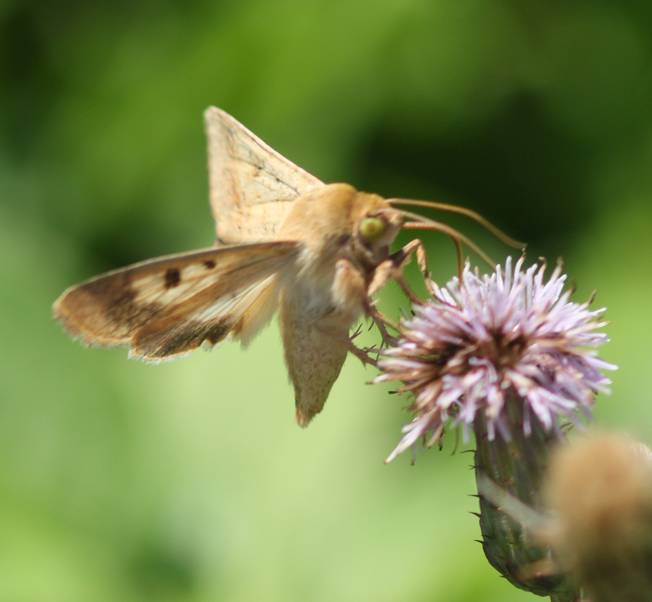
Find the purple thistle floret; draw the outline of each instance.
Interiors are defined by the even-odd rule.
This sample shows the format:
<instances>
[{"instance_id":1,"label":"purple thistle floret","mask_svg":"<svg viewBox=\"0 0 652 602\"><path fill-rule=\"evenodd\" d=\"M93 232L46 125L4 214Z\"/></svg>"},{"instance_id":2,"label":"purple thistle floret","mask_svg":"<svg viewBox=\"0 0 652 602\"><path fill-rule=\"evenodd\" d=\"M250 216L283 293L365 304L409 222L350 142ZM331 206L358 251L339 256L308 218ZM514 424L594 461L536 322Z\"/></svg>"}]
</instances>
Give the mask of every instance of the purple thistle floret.
<instances>
[{"instance_id":1,"label":"purple thistle floret","mask_svg":"<svg viewBox=\"0 0 652 602\"><path fill-rule=\"evenodd\" d=\"M438 441L447 425L463 425L466 434L477 416L485 418L489 438L494 439L496 432L509 439L505 405L512 399L523 400L523 429L526 436L537 423L547 430L557 427L559 417L575 420L578 412L588 416L596 393L606 391L610 382L600 371L617 368L597 357L595 348L608 341L607 335L598 331L607 323L600 318L605 309L591 310L588 302L579 304L570 300L571 291L564 291L566 277L558 266L546 281L544 277L545 266L533 265L524 271L522 257L513 266L510 258L490 275L479 275L466 264L461 281L455 277L443 288L431 283L432 300L413 307L414 317L402 322L399 342L385 351L379 363L382 373L375 382L402 381L401 391L411 391L415 398L410 408L416 417L403 428L403 438L386 461L391 461L423 436L429 446Z\"/></svg>"}]
</instances>

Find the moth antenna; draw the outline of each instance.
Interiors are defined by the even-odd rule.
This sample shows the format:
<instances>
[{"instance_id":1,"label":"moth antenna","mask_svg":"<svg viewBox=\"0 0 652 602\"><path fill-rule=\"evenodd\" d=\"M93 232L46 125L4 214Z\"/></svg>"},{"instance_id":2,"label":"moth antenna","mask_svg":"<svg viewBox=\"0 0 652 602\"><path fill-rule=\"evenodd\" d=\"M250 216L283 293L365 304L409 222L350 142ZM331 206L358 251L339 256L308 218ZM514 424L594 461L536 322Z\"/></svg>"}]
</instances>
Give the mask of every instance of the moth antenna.
<instances>
[{"instance_id":1,"label":"moth antenna","mask_svg":"<svg viewBox=\"0 0 652 602\"><path fill-rule=\"evenodd\" d=\"M406 217L417 221L404 223L403 229L428 230L432 230L441 232L447 235L452 239L457 241L456 246L460 243L464 243L466 245L486 262L492 269L496 264L489 255L484 252L481 248L464 235L457 230L440 222L426 218L417 214L403 210L400 212ZM460 253L458 253L458 265L460 262Z\"/></svg>"},{"instance_id":2,"label":"moth antenna","mask_svg":"<svg viewBox=\"0 0 652 602\"><path fill-rule=\"evenodd\" d=\"M457 270L460 281L462 277L464 260L461 240L455 234L433 226L429 224L425 224L421 222L406 222L403 227L404 229L433 230L443 232L449 237L455 246ZM479 254L484 261L490 262L490 258L483 253L479 248L464 237L465 241L470 247L473 250ZM494 264L489 264L493 267Z\"/></svg>"},{"instance_id":3,"label":"moth antenna","mask_svg":"<svg viewBox=\"0 0 652 602\"><path fill-rule=\"evenodd\" d=\"M497 238L507 245L519 249L524 249L526 245L525 243L515 240L477 212L462 206L439 202L409 199L388 199L387 202L391 205L404 205L424 207L463 215L471 219L483 227Z\"/></svg>"},{"instance_id":4,"label":"moth antenna","mask_svg":"<svg viewBox=\"0 0 652 602\"><path fill-rule=\"evenodd\" d=\"M452 241L455 247L456 257L458 276L458 280L461 284L463 278L464 260L462 246L460 240L455 238L451 238Z\"/></svg>"}]
</instances>

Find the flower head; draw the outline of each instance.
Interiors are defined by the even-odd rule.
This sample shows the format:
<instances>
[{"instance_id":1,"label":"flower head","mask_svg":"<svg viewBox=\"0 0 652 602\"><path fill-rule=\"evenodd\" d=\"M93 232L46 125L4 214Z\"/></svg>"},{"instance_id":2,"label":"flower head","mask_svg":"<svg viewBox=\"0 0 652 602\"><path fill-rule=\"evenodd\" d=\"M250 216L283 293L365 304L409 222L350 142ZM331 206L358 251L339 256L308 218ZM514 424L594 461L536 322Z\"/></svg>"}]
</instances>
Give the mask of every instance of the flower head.
<instances>
[{"instance_id":1,"label":"flower head","mask_svg":"<svg viewBox=\"0 0 652 602\"><path fill-rule=\"evenodd\" d=\"M466 265L461 280L454 278L443 288L431 283L432 299L413 308L415 316L402 322L400 339L396 345L387 349L379 363L382 373L375 381L402 381L401 391L411 391L415 397L410 408L416 416L403 430L404 435L388 461L412 445L423 436L429 436L429 445L437 441L448 422L469 428L477 417L485 420L489 438L493 439L497 430L505 439L510 437L506 416L506 404L513 399L521 400L523 405L522 428L527 436L536 421L546 430L556 427L559 416L574 419L578 411L589 415L595 393L606 390L610 383L601 370L616 368L597 357L595 348L608 340L606 334L598 331L607 323L600 318L605 309L591 310L588 302L579 304L570 300L571 293L564 290L566 277L558 266L546 281L544 276L545 266L534 265L524 270L522 258L513 265L510 257L491 274L481 276Z\"/></svg>"}]
</instances>

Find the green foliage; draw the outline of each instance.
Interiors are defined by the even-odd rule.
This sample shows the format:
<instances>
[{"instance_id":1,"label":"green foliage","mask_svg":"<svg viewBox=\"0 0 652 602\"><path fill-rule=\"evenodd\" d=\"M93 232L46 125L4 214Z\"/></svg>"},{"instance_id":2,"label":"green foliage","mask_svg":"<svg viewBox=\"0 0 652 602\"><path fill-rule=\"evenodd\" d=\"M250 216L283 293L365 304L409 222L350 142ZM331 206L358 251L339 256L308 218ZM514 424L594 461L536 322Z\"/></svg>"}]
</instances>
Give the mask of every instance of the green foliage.
<instances>
[{"instance_id":1,"label":"green foliage","mask_svg":"<svg viewBox=\"0 0 652 602\"><path fill-rule=\"evenodd\" d=\"M650 370L652 227L651 12L647 3L545 3L409 0L305 2L298 1L53 3L7 0L0 4L0 326L3 342L0 383L0 599L63 602L266 600L429 600L501 602L531 599L499 579L481 555L478 522L465 511L476 510L468 455L429 452L412 468L404 458L386 468L381 461L395 445L403 419L400 401L364 384L372 375L350 359L324 411L306 433L296 428L276 327L271 327L245 352L231 345L175 363L153 367L127 361L124 351L86 350L70 342L50 318L50 303L68 285L100 271L156 255L209 245L214 233L208 210L202 111L211 103L226 109L287 156L326 181L344 181L388 195L442 199L471 206L531 245L530 257L563 255L583 297L597 288L599 304L608 306L612 341L604 356L622 367L614 378L614 396L598 400L598 418L652 441ZM428 243L437 278L446 279L455 270L449 243L433 236ZM506 251L469 224L452 219L500 258Z\"/></svg>"}]
</instances>

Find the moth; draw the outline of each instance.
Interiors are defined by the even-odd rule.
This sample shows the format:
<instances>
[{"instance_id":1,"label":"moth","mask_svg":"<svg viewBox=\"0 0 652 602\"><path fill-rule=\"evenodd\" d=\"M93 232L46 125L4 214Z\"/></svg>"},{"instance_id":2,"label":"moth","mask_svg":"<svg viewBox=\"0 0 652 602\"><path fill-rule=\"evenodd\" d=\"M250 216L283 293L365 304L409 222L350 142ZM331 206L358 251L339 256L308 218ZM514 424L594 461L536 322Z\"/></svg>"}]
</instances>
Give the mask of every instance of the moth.
<instances>
[{"instance_id":1,"label":"moth","mask_svg":"<svg viewBox=\"0 0 652 602\"><path fill-rule=\"evenodd\" d=\"M322 408L350 350L366 361L367 355L353 344L349 332L361 315L374 315L373 294L392 278L400 278L401 267L415 253L424 272L428 271L422 246L417 238L395 253L390 253L390 246L402 228L440 230L453 238L457 246L474 243L446 225L398 208L402 205L422 205L466 214L498 232L478 215L461 207L406 199L390 199L360 191L345 183L326 184L280 155L224 111L211 106L205 113L209 160L210 202L216 225L216 242L210 248L152 259L97 276L66 290L54 303L54 314L71 336L90 346L128 346L130 357L154 362L180 357L200 347L210 349L228 336L246 345L278 311L287 368L294 387L297 423L305 427Z\"/></svg>"}]
</instances>

